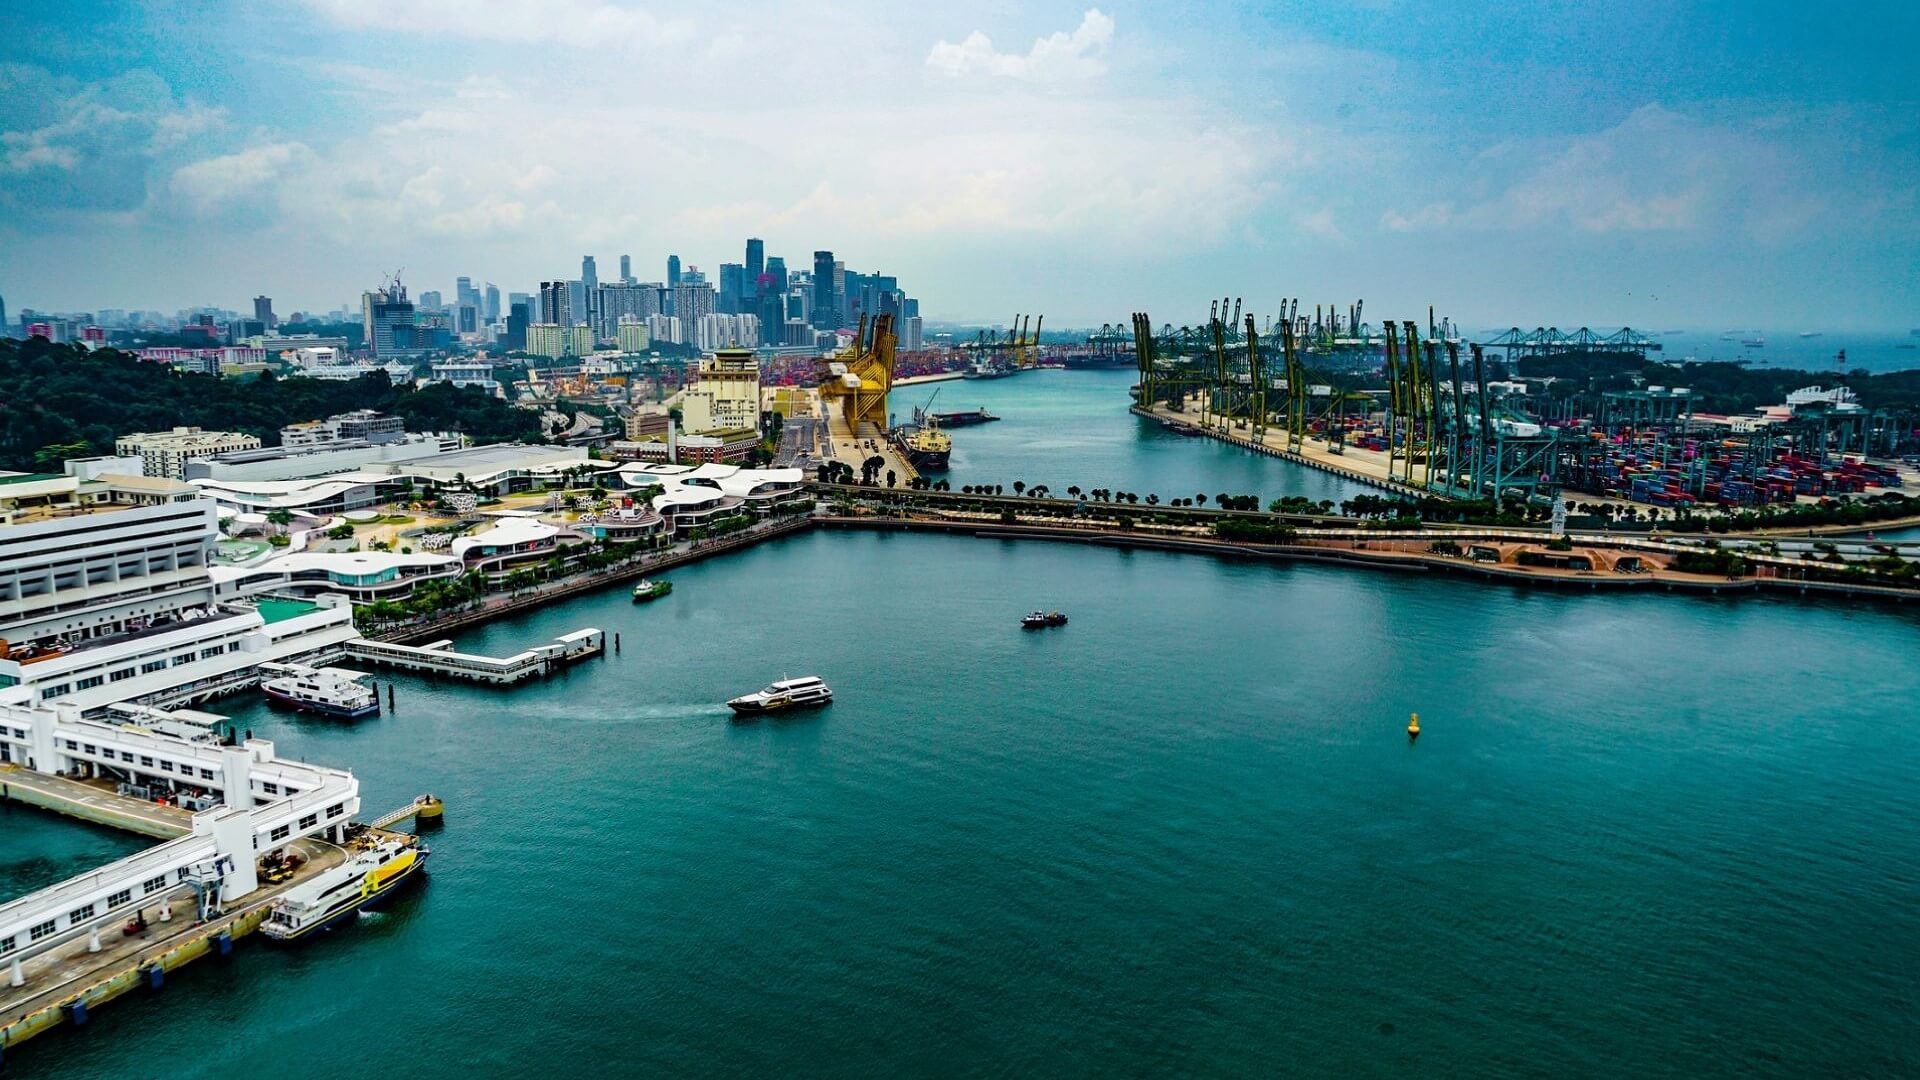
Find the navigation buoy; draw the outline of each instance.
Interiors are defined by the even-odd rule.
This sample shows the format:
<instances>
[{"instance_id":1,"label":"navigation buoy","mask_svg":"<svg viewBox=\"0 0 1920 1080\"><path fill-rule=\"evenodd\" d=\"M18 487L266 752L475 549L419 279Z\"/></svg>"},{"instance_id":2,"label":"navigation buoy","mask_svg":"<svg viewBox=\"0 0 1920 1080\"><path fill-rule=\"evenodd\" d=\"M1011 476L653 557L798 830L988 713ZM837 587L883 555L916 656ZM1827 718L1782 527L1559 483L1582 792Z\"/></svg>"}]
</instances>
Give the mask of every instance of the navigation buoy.
<instances>
[{"instance_id":1,"label":"navigation buoy","mask_svg":"<svg viewBox=\"0 0 1920 1080\"><path fill-rule=\"evenodd\" d=\"M1418 713L1411 713L1411 718L1407 728L1407 732L1410 741L1417 740L1420 733L1420 727Z\"/></svg>"}]
</instances>

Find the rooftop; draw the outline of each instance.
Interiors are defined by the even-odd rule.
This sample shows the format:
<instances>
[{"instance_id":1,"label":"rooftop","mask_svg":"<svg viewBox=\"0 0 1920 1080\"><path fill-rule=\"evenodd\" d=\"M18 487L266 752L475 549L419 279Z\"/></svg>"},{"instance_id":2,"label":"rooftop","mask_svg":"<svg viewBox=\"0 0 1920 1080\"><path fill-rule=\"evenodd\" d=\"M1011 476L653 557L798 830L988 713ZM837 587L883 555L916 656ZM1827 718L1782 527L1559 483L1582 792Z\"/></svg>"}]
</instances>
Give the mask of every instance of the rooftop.
<instances>
[{"instance_id":1,"label":"rooftop","mask_svg":"<svg viewBox=\"0 0 1920 1080\"><path fill-rule=\"evenodd\" d=\"M271 597L266 597L257 601L255 607L267 625L271 625L308 614L319 609L319 605L305 600Z\"/></svg>"},{"instance_id":2,"label":"rooftop","mask_svg":"<svg viewBox=\"0 0 1920 1080\"><path fill-rule=\"evenodd\" d=\"M18 473L0 472L0 485L27 483L63 479L65 474L41 473Z\"/></svg>"}]
</instances>

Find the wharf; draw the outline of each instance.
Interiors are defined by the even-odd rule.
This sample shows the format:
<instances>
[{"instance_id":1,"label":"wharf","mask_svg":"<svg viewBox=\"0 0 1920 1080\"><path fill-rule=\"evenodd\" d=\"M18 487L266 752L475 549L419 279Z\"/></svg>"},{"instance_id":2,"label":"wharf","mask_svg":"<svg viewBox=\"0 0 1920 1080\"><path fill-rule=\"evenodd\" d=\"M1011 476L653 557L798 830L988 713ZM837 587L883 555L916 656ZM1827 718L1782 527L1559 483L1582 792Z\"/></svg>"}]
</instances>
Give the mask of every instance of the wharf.
<instances>
[{"instance_id":1,"label":"wharf","mask_svg":"<svg viewBox=\"0 0 1920 1080\"><path fill-rule=\"evenodd\" d=\"M1191 415L1162 408L1148 409L1135 405L1130 410L1135 414L1187 433L1209 437L1238 447L1326 472L1352 482L1399 494L1423 497L1444 497L1426 489L1391 477L1385 455L1351 447L1343 455L1311 447L1312 440L1303 441L1299 450L1286 449L1285 434L1269 431L1262 441L1202 424Z\"/></svg>"},{"instance_id":2,"label":"wharf","mask_svg":"<svg viewBox=\"0 0 1920 1080\"><path fill-rule=\"evenodd\" d=\"M236 940L253 932L264 921L275 897L345 860L344 850L314 836L288 844L306 860L290 879L276 885L263 885L232 910L200 923L195 896L174 891L121 910L119 917L101 925L93 936L82 936L0 969L0 1064L10 1048L63 1023L84 1025L93 1009L140 987L156 993L164 988L166 974L208 954L227 955ZM159 838L175 838L191 832L191 813L119 795L88 783L11 768L0 771L0 795L23 804ZM131 922L137 913L146 916L147 928L130 936L120 931L122 921Z\"/></svg>"},{"instance_id":3,"label":"wharf","mask_svg":"<svg viewBox=\"0 0 1920 1080\"><path fill-rule=\"evenodd\" d=\"M0 767L0 800L10 800L70 817L159 839L170 839L192 832L192 813L177 807L119 795L101 781L85 781L41 773L10 765Z\"/></svg>"}]
</instances>

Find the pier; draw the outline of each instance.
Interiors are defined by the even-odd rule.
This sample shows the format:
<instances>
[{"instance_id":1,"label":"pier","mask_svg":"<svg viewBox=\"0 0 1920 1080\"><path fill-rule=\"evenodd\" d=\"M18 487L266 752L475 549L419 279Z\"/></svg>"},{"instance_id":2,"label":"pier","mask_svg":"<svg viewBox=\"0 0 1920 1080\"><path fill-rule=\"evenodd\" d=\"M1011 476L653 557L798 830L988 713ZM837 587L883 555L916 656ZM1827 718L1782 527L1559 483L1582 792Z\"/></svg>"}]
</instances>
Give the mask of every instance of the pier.
<instances>
[{"instance_id":1,"label":"pier","mask_svg":"<svg viewBox=\"0 0 1920 1080\"><path fill-rule=\"evenodd\" d=\"M396 669L501 685L510 685L555 671L560 667L605 651L606 632L588 627L508 657L496 657L454 651L451 640L439 640L422 646L357 638L343 647L347 658Z\"/></svg>"}]
</instances>

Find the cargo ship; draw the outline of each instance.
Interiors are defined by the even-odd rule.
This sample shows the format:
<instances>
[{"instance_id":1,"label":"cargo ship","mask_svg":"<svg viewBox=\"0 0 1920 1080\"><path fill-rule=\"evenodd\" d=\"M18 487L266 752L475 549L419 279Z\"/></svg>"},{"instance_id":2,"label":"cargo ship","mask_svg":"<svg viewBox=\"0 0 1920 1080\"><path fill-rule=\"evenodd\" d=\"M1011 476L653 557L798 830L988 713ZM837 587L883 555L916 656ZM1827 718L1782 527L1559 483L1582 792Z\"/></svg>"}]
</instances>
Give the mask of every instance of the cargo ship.
<instances>
[{"instance_id":1,"label":"cargo ship","mask_svg":"<svg viewBox=\"0 0 1920 1080\"><path fill-rule=\"evenodd\" d=\"M891 442L915 469L922 472L943 471L948 469L952 445L951 438L939 429L937 422L929 421L922 424L895 428L890 434Z\"/></svg>"},{"instance_id":2,"label":"cargo ship","mask_svg":"<svg viewBox=\"0 0 1920 1080\"><path fill-rule=\"evenodd\" d=\"M1008 377L1016 373L1016 369L1010 366L1001 365L990 361L974 361L962 376L966 379L995 379Z\"/></svg>"}]
</instances>

